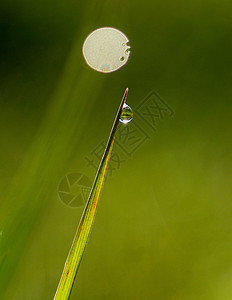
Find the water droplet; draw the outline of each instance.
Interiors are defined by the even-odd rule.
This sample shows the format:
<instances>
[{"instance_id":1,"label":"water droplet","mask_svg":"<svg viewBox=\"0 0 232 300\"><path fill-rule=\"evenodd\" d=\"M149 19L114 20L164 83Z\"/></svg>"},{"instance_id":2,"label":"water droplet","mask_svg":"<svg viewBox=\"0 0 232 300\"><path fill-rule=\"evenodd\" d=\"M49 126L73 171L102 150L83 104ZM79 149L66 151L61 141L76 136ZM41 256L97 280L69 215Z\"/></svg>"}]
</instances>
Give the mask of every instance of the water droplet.
<instances>
[{"instance_id":1,"label":"water droplet","mask_svg":"<svg viewBox=\"0 0 232 300\"><path fill-rule=\"evenodd\" d=\"M130 122L133 118L133 112L131 108L131 107L126 104L124 104L120 118L120 122L124 124L126 124Z\"/></svg>"}]
</instances>

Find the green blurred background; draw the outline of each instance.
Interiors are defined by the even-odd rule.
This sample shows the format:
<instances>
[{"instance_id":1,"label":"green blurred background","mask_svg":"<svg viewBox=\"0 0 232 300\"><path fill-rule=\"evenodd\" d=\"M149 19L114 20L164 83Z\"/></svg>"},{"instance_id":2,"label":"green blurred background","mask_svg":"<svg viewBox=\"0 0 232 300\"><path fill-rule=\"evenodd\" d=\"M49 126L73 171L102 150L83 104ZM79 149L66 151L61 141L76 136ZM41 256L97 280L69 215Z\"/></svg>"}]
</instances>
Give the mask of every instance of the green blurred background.
<instances>
[{"instance_id":1,"label":"green blurred background","mask_svg":"<svg viewBox=\"0 0 232 300\"><path fill-rule=\"evenodd\" d=\"M159 122L155 134L135 114L134 119L150 137L105 183L92 233L70 299L132 299L193 300L197 299L232 300L232 258L231 125L232 31L231 2L226 0L182 1L100 1L46 0L30 1L26 0L0 1L0 155L1 159L0 168L0 300L32 300L53 298L83 207L71 208L64 205L58 198L57 187L61 179L68 173L77 172L84 173L92 181L94 177L94 170L87 166L85 158L101 141L107 138L124 90L129 87L128 105L135 107L153 90L157 91L175 111L174 118ZM81 50L84 39L92 31L101 26L110 26L120 29L128 36L132 50L128 63L118 71L110 74L101 74L90 69L83 60Z\"/></svg>"}]
</instances>

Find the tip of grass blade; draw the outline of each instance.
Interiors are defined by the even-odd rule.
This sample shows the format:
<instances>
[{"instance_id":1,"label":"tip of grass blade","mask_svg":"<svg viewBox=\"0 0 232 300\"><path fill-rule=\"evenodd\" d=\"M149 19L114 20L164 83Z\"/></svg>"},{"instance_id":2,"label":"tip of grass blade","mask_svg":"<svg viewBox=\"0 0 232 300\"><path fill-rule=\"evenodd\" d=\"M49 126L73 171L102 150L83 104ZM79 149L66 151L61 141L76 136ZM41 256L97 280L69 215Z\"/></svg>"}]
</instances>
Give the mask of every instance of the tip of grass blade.
<instances>
[{"instance_id":1,"label":"tip of grass blade","mask_svg":"<svg viewBox=\"0 0 232 300\"><path fill-rule=\"evenodd\" d=\"M126 100L128 92L128 90L130 89L126 88L123 98L125 100Z\"/></svg>"}]
</instances>

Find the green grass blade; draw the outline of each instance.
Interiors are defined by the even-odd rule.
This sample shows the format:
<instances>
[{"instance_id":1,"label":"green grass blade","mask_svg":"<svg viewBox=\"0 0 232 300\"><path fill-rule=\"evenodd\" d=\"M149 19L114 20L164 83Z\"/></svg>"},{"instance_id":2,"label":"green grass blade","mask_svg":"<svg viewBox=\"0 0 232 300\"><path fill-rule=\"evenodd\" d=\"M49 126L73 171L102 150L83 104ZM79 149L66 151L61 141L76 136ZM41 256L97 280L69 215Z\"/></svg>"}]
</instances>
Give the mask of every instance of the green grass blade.
<instances>
[{"instance_id":1,"label":"green grass blade","mask_svg":"<svg viewBox=\"0 0 232 300\"><path fill-rule=\"evenodd\" d=\"M97 206L104 181L108 164L114 141L116 135L117 129L123 106L127 97L128 89L126 89L113 125L106 147L94 181L87 203L84 210L78 227L70 250L68 255L60 281L54 298L56 300L64 300L69 299L76 275L81 262L82 257L89 238L90 233L94 220Z\"/></svg>"}]
</instances>

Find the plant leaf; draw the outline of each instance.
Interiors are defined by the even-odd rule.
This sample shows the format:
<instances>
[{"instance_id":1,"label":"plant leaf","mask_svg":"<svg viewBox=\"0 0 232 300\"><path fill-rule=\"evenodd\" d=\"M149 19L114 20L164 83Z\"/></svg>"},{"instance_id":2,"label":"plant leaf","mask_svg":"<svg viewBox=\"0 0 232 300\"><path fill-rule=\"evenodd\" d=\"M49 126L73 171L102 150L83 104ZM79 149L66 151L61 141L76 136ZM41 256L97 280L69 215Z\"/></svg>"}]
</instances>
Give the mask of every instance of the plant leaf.
<instances>
[{"instance_id":1,"label":"plant leaf","mask_svg":"<svg viewBox=\"0 0 232 300\"><path fill-rule=\"evenodd\" d=\"M53 300L64 300L69 299L76 275L81 262L82 257L89 238L90 233L94 220L97 206L103 185L110 156L115 138L122 109L127 97L128 89L126 89L113 125L105 150L96 175L88 200L85 207L78 227L70 250L68 255L60 281L55 295Z\"/></svg>"}]
</instances>

